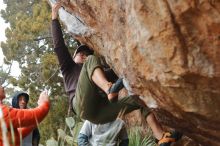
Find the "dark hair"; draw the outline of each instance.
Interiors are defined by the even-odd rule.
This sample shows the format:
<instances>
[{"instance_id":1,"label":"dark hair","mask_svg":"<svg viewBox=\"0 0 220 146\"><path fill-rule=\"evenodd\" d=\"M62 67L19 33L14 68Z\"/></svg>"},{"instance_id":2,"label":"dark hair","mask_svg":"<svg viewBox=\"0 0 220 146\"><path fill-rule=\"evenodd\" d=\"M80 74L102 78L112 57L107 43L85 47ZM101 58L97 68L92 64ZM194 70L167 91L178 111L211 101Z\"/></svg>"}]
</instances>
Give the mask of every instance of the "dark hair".
<instances>
[{"instance_id":1,"label":"dark hair","mask_svg":"<svg viewBox=\"0 0 220 146\"><path fill-rule=\"evenodd\" d=\"M29 95L25 93L21 93L18 97L18 98L22 96L26 97L25 98L26 103L28 103L29 99Z\"/></svg>"},{"instance_id":2,"label":"dark hair","mask_svg":"<svg viewBox=\"0 0 220 146\"><path fill-rule=\"evenodd\" d=\"M12 107L15 108L19 108L19 106L18 101L19 103L18 99L20 96L24 96L25 98L25 100L28 104L29 99L29 95L27 93L23 92L16 92L12 99Z\"/></svg>"}]
</instances>

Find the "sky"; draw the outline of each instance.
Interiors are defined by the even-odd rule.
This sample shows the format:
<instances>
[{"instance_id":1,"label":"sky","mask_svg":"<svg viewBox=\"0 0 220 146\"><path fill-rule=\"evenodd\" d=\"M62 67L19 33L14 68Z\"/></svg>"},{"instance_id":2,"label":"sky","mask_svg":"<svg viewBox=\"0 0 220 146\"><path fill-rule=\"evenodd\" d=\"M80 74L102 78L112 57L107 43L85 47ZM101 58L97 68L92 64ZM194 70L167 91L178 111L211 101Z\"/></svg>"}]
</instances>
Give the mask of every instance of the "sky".
<instances>
[{"instance_id":1,"label":"sky","mask_svg":"<svg viewBox=\"0 0 220 146\"><path fill-rule=\"evenodd\" d=\"M10 26L9 25L8 23L7 25L2 17L0 17L0 42L3 41L7 40L6 39L5 34L5 29ZM17 77L19 76L20 72L20 70L17 62L13 62L12 66L12 70L11 75ZM0 66L3 65L3 60L4 56L3 55L1 45L0 48ZM3 2L3 0L0 0L0 10L5 9L6 6Z\"/></svg>"}]
</instances>

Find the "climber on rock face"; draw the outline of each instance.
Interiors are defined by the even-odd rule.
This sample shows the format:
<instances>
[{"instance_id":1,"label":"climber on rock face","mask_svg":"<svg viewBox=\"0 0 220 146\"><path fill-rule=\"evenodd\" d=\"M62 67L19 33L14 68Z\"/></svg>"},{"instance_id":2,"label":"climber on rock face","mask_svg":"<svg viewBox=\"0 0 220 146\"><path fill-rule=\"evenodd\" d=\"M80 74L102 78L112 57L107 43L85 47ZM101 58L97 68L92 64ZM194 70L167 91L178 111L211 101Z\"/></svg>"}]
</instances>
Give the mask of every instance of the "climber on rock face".
<instances>
[{"instance_id":1,"label":"climber on rock face","mask_svg":"<svg viewBox=\"0 0 220 146\"><path fill-rule=\"evenodd\" d=\"M52 33L54 48L54 50L58 58L64 80L65 89L69 96L69 103L71 108L75 114L81 118L89 121L95 124L102 124L114 121L117 117L121 113L125 114L137 109L140 109L143 115L151 128L153 132L155 137L159 140L161 146L166 146L170 145L170 143L179 139L178 132L169 133L165 133L162 129L161 125L157 121L154 115L150 110L137 95L131 95L118 100L118 92L124 87L123 84L122 79L116 79L113 71L109 69L106 73L104 70L99 57L95 56L92 49L85 45L81 45L76 49L75 53L71 56L64 42L63 36L60 24L58 20L58 11L61 6L61 2L57 2L52 8Z\"/></svg>"}]
</instances>

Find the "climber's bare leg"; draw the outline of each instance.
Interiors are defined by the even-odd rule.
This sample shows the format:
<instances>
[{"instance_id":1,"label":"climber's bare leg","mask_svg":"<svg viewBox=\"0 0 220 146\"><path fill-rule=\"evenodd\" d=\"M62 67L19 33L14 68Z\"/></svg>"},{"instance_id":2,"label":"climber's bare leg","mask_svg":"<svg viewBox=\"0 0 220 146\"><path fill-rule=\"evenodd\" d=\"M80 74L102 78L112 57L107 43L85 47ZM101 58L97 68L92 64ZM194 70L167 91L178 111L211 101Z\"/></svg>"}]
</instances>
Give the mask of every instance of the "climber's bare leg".
<instances>
[{"instance_id":1,"label":"climber's bare leg","mask_svg":"<svg viewBox=\"0 0 220 146\"><path fill-rule=\"evenodd\" d=\"M107 93L112 84L110 83L112 82L108 82L102 69L100 68L96 68L93 73L92 75L92 79L94 83L104 91Z\"/></svg>"},{"instance_id":2,"label":"climber's bare leg","mask_svg":"<svg viewBox=\"0 0 220 146\"><path fill-rule=\"evenodd\" d=\"M152 130L153 134L154 135L156 139L160 140L162 137L164 132L160 124L157 120L152 112L146 117L146 120Z\"/></svg>"},{"instance_id":3,"label":"climber's bare leg","mask_svg":"<svg viewBox=\"0 0 220 146\"><path fill-rule=\"evenodd\" d=\"M156 139L160 140L162 137L164 132L161 125L160 124L157 120L153 112L149 113L151 114L148 114L145 120L146 120L152 131L154 136L155 136ZM140 103L139 104L143 106L143 107L147 105L146 104L139 96L136 100Z\"/></svg>"}]
</instances>

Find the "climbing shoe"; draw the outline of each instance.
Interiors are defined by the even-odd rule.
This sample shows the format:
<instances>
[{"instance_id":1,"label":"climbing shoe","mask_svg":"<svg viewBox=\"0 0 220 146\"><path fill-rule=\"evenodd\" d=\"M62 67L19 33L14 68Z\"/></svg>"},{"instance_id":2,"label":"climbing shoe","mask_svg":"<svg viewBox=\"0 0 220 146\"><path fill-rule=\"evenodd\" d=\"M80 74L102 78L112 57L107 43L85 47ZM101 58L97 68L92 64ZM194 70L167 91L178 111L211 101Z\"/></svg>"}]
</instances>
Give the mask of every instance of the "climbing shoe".
<instances>
[{"instance_id":1,"label":"climbing shoe","mask_svg":"<svg viewBox=\"0 0 220 146\"><path fill-rule=\"evenodd\" d=\"M108 98L110 102L116 102L118 99L118 92L124 87L122 78L119 78L115 83L111 85L111 86L107 92Z\"/></svg>"},{"instance_id":2,"label":"climbing shoe","mask_svg":"<svg viewBox=\"0 0 220 146\"><path fill-rule=\"evenodd\" d=\"M170 146L172 142L176 142L177 141L182 137L182 133L181 133L177 131L172 131L174 132L168 132L164 133L162 139L161 137L161 141L160 139L158 143L159 145L160 146Z\"/></svg>"}]
</instances>

